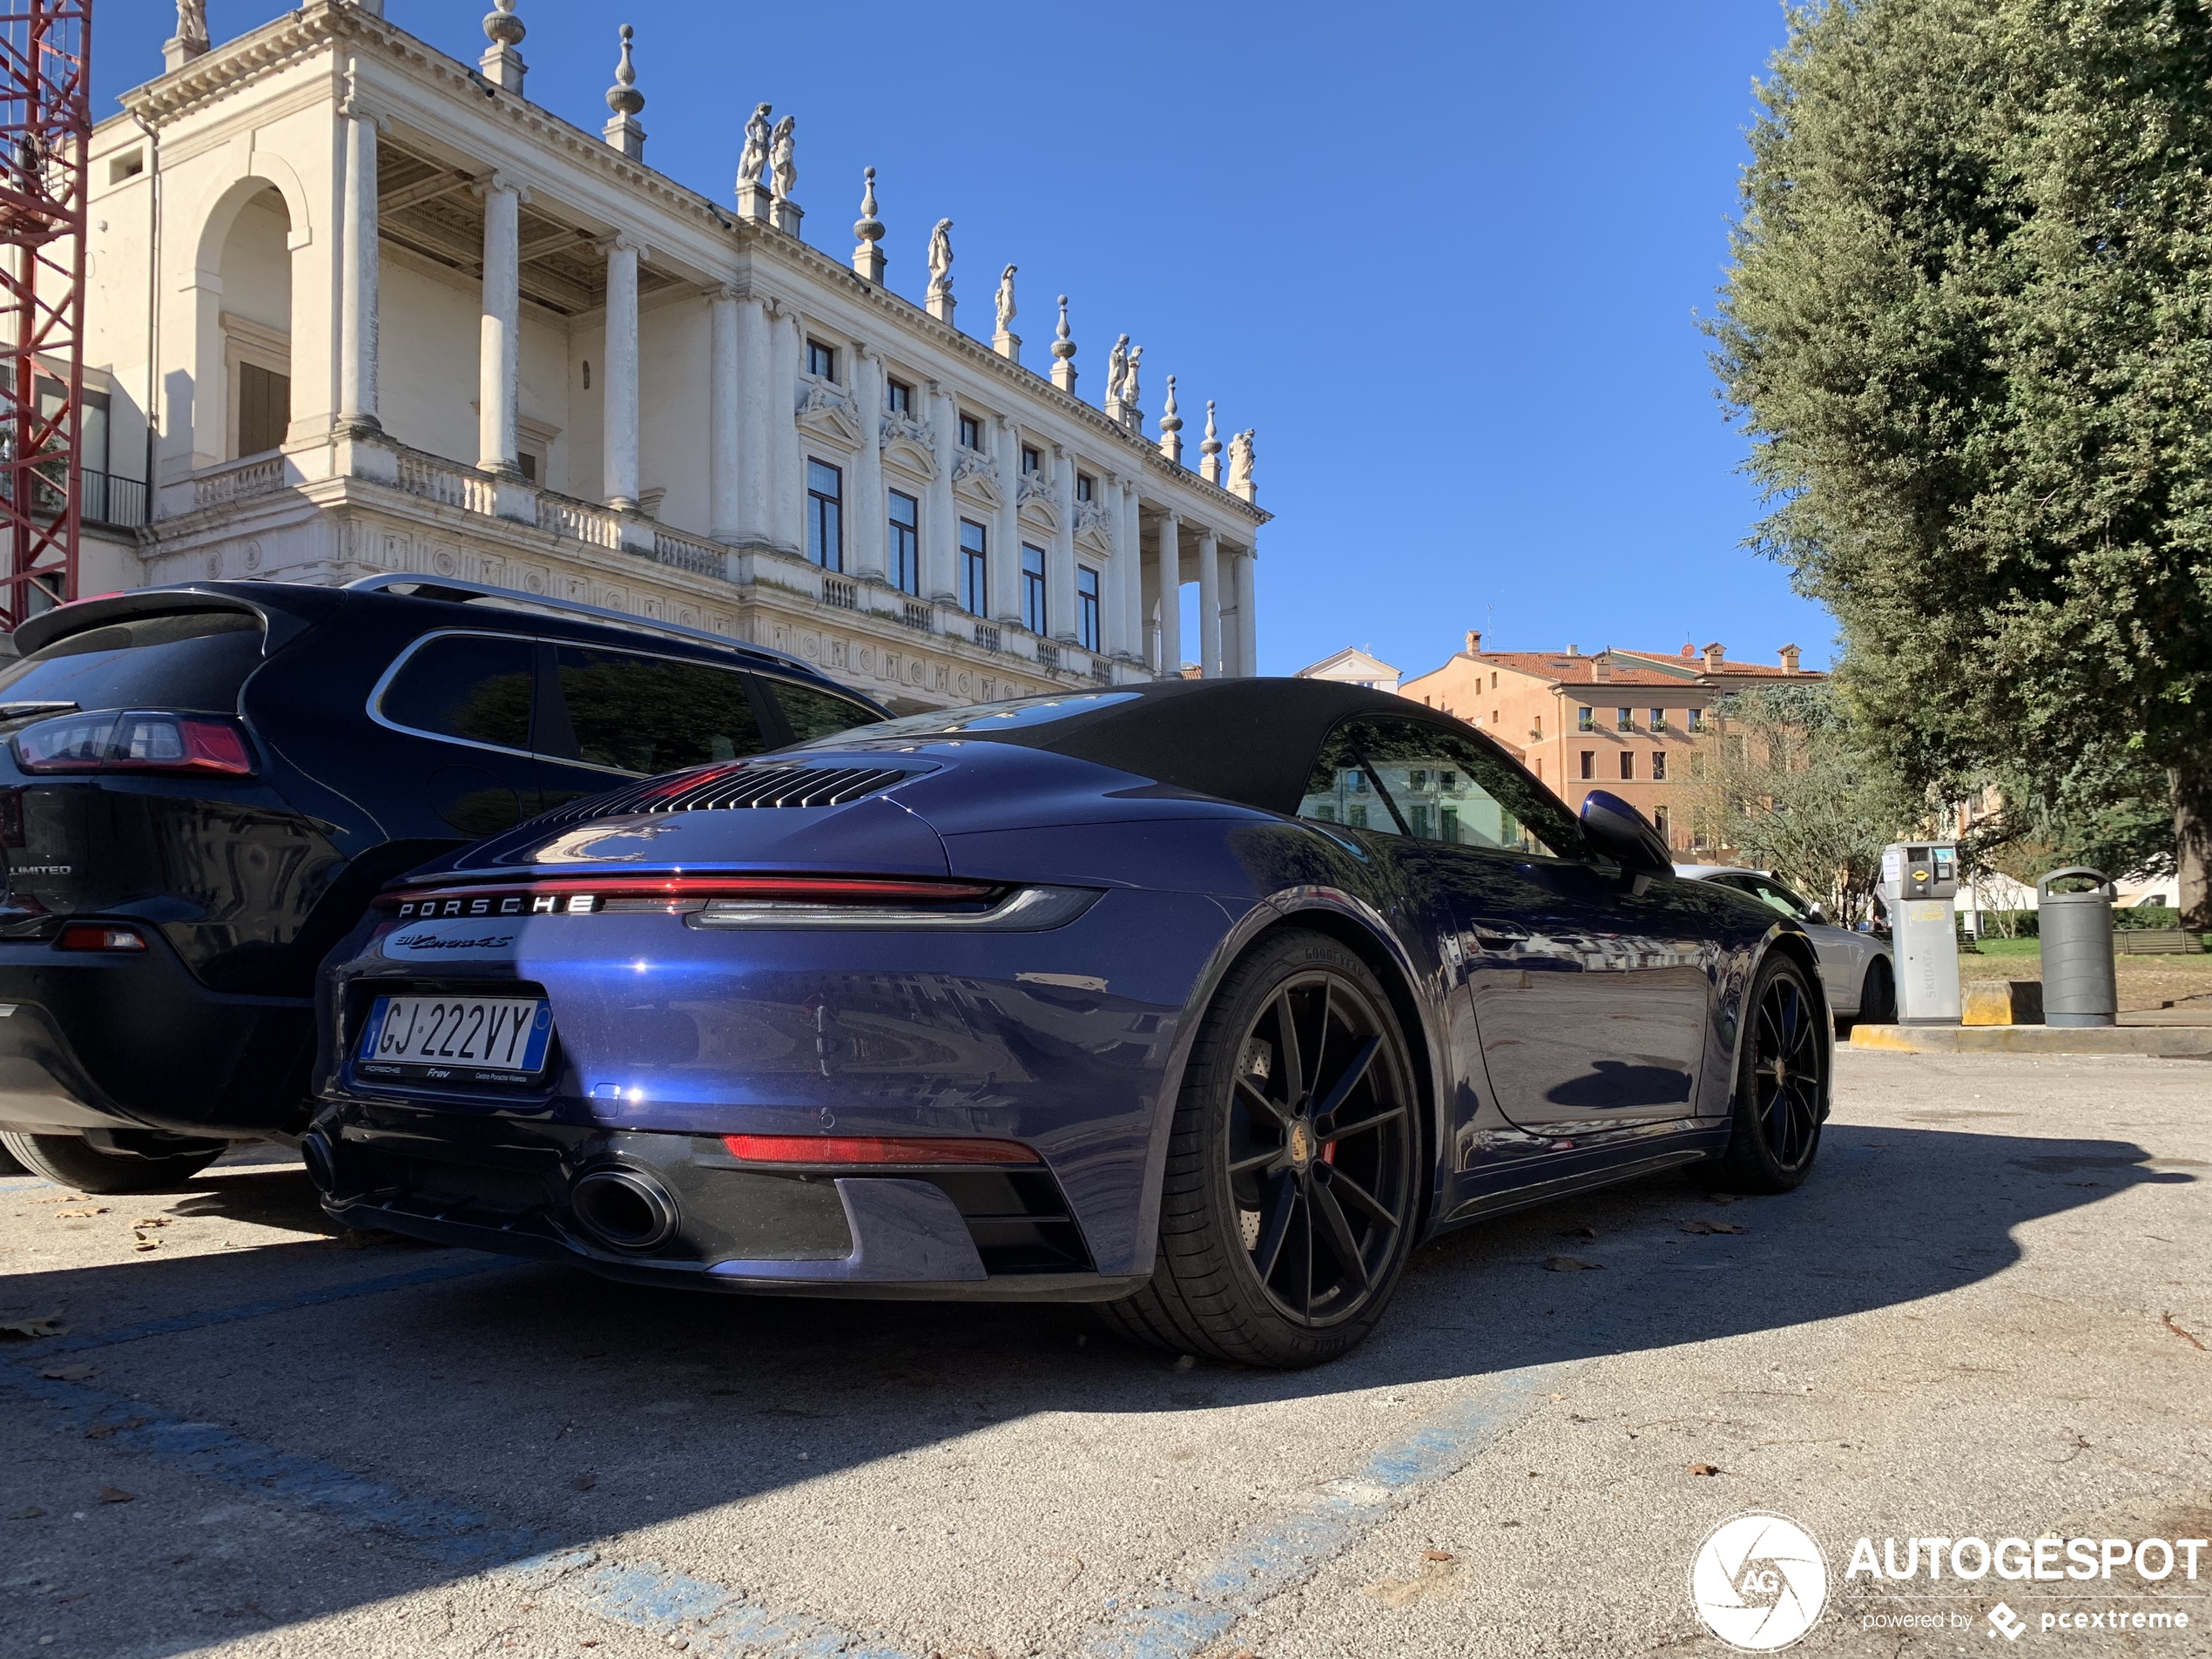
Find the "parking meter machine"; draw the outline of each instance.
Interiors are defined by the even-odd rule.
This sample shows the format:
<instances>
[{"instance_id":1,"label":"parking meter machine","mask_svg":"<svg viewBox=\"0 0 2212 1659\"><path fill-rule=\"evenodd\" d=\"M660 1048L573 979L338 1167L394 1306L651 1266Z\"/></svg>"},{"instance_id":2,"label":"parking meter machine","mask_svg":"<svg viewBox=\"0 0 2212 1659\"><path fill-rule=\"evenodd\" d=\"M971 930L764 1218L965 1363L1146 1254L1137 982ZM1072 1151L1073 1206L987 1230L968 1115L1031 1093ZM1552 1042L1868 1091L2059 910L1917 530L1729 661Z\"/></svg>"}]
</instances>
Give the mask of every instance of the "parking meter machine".
<instances>
[{"instance_id":1,"label":"parking meter machine","mask_svg":"<svg viewBox=\"0 0 2212 1659\"><path fill-rule=\"evenodd\" d=\"M1960 1021L1961 1001L1954 900L1959 885L1955 844L1898 843L1885 848L1879 888L1892 922L1898 1023L1957 1025Z\"/></svg>"}]
</instances>

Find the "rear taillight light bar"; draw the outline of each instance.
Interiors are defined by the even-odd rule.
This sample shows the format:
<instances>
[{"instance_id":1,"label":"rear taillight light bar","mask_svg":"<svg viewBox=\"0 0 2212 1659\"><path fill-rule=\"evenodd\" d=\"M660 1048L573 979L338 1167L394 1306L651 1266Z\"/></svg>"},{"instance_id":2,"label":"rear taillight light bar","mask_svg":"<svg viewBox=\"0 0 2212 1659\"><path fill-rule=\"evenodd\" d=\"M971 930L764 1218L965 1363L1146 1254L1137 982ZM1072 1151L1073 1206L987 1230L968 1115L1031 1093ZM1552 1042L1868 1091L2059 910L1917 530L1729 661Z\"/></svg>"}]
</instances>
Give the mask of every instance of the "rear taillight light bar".
<instances>
[{"instance_id":1,"label":"rear taillight light bar","mask_svg":"<svg viewBox=\"0 0 2212 1659\"><path fill-rule=\"evenodd\" d=\"M1031 1147L1011 1140L975 1137L926 1136L789 1136L734 1134L721 1137L729 1155L741 1162L791 1165L887 1166L917 1167L1036 1165L1043 1161Z\"/></svg>"},{"instance_id":2,"label":"rear taillight light bar","mask_svg":"<svg viewBox=\"0 0 2212 1659\"><path fill-rule=\"evenodd\" d=\"M981 906L1006 890L997 886L945 880L864 876L801 876L763 874L705 876L665 875L562 879L386 891L373 900L376 908L400 920L425 920L453 916L585 914L607 910L700 910L721 902L750 906L787 905L810 908L909 909Z\"/></svg>"},{"instance_id":3,"label":"rear taillight light bar","mask_svg":"<svg viewBox=\"0 0 2212 1659\"><path fill-rule=\"evenodd\" d=\"M239 722L219 715L153 710L68 714L37 722L15 733L10 741L17 765L30 774L133 772L162 775L252 777L257 769L247 738Z\"/></svg>"}]
</instances>

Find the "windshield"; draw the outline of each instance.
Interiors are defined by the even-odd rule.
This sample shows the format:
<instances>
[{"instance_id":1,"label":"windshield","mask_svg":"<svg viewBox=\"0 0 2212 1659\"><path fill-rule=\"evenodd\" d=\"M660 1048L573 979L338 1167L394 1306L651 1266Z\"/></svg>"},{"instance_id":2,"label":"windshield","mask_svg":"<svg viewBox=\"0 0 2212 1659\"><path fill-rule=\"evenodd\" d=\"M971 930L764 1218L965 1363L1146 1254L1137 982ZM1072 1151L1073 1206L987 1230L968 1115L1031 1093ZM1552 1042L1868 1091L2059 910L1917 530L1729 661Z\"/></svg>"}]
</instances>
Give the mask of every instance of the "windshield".
<instances>
[{"instance_id":1,"label":"windshield","mask_svg":"<svg viewBox=\"0 0 2212 1659\"><path fill-rule=\"evenodd\" d=\"M1754 874L1725 878L1725 884L1749 894L1784 916L1801 922L1808 920L1811 906L1798 894L1770 878Z\"/></svg>"}]
</instances>

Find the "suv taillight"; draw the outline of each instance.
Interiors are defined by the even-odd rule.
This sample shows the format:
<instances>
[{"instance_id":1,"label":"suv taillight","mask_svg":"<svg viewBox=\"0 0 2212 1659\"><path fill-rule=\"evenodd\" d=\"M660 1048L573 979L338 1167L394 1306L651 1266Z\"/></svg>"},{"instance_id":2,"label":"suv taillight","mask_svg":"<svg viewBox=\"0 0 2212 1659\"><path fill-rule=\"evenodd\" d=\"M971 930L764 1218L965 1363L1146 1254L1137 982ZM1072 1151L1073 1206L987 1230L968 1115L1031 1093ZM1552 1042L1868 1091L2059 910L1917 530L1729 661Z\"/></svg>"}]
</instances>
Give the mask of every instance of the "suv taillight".
<instances>
[{"instance_id":1,"label":"suv taillight","mask_svg":"<svg viewBox=\"0 0 2212 1659\"><path fill-rule=\"evenodd\" d=\"M257 768L245 733L236 721L216 715L137 710L62 716L27 726L15 734L10 742L17 765L27 773L135 772L232 777L253 777Z\"/></svg>"}]
</instances>

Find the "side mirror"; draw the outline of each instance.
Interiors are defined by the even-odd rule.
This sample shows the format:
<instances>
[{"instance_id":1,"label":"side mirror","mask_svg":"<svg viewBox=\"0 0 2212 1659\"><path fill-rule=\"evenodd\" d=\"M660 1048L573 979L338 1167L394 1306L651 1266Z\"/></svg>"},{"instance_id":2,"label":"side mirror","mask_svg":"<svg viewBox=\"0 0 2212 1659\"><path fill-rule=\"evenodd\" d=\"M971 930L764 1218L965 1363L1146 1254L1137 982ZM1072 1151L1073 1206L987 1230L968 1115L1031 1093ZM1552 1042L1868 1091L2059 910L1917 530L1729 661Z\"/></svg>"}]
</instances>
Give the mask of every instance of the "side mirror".
<instances>
[{"instance_id":1,"label":"side mirror","mask_svg":"<svg viewBox=\"0 0 2212 1659\"><path fill-rule=\"evenodd\" d=\"M1807 922L1817 925L1828 925L1828 919L1820 907L1811 906L1806 909L1804 919Z\"/></svg>"},{"instance_id":2,"label":"side mirror","mask_svg":"<svg viewBox=\"0 0 2212 1659\"><path fill-rule=\"evenodd\" d=\"M1619 863L1626 873L1640 875L1672 875L1673 867L1670 851L1656 829L1629 804L1608 791L1592 790L1584 799L1581 811L1581 824L1592 850Z\"/></svg>"}]
</instances>

